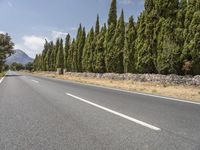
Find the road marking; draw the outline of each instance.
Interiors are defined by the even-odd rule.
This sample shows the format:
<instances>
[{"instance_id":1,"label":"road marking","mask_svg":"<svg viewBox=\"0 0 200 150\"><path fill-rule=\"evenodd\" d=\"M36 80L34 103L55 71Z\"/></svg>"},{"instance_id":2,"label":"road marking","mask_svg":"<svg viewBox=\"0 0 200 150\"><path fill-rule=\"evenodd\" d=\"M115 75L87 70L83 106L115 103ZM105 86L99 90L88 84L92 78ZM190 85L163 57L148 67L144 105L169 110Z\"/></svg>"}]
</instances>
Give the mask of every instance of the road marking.
<instances>
[{"instance_id":1,"label":"road marking","mask_svg":"<svg viewBox=\"0 0 200 150\"><path fill-rule=\"evenodd\" d=\"M2 83L5 77L6 76L2 77L0 80L0 83Z\"/></svg>"},{"instance_id":2,"label":"road marking","mask_svg":"<svg viewBox=\"0 0 200 150\"><path fill-rule=\"evenodd\" d=\"M66 93L66 95L67 95L74 98L86 103L101 109L111 113L115 115L119 116L133 122L143 126L151 129L156 131L160 131L161 129L159 128L144 122L131 117L121 113L115 111L105 107L99 105L84 99L77 96L73 95L69 93Z\"/></svg>"},{"instance_id":3,"label":"road marking","mask_svg":"<svg viewBox=\"0 0 200 150\"><path fill-rule=\"evenodd\" d=\"M38 83L39 83L39 81L33 80L32 79L33 82Z\"/></svg>"},{"instance_id":4,"label":"road marking","mask_svg":"<svg viewBox=\"0 0 200 150\"><path fill-rule=\"evenodd\" d=\"M0 84L1 84L8 73L7 71L6 73L0 80Z\"/></svg>"}]
</instances>

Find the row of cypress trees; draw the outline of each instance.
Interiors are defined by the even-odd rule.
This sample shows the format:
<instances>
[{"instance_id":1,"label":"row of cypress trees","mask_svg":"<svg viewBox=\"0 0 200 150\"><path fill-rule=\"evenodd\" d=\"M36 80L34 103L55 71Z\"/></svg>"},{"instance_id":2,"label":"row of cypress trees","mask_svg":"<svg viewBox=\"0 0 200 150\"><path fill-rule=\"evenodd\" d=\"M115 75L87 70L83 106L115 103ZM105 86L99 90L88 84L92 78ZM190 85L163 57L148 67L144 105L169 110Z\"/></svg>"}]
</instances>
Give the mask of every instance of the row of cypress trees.
<instances>
[{"instance_id":1,"label":"row of cypress trees","mask_svg":"<svg viewBox=\"0 0 200 150\"><path fill-rule=\"evenodd\" d=\"M123 9L119 18L117 18L117 9L116 0L112 0L108 19L108 23L100 27L99 16L97 18L95 28L92 27L86 36L85 28L80 25L78 31L76 38L72 39L68 34L63 45L63 39L57 39L56 43L46 41L42 54L36 56L34 63L34 70L54 71L58 68L61 68L71 72L97 72L102 73L106 72L123 73L149 73L172 74L189 74L193 75L200 74L200 0L145 0L145 9L138 18L137 24L132 17L129 18L129 22L125 24Z\"/></svg>"}]
</instances>

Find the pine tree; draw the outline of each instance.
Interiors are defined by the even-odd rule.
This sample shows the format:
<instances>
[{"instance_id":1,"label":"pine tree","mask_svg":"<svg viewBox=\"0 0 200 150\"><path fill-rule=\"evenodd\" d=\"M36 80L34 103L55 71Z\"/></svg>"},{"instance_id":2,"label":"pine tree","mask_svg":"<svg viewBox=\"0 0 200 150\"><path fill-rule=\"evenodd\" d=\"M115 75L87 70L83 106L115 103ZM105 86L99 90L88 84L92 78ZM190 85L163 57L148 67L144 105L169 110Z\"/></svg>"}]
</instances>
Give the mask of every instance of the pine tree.
<instances>
[{"instance_id":1,"label":"pine tree","mask_svg":"<svg viewBox=\"0 0 200 150\"><path fill-rule=\"evenodd\" d=\"M136 48L135 47L135 41L137 36L136 29L134 23L134 21L132 15L129 19L128 28L127 26L125 41L124 62L124 72L127 73L132 73L136 72L135 59Z\"/></svg>"},{"instance_id":2,"label":"pine tree","mask_svg":"<svg viewBox=\"0 0 200 150\"><path fill-rule=\"evenodd\" d=\"M58 45L59 44L57 55L57 61L56 59L57 63L56 61L56 67L62 69L64 68L64 55L63 44L63 40L61 39L57 41L59 41Z\"/></svg>"},{"instance_id":3,"label":"pine tree","mask_svg":"<svg viewBox=\"0 0 200 150\"><path fill-rule=\"evenodd\" d=\"M94 43L94 30L92 27L91 29L87 36L86 42L84 48L82 60L83 71L87 72L91 72L93 71L92 64L92 59L93 55L92 57L92 52L94 48L93 41Z\"/></svg>"},{"instance_id":4,"label":"pine tree","mask_svg":"<svg viewBox=\"0 0 200 150\"><path fill-rule=\"evenodd\" d=\"M104 26L102 28L100 33L98 34L96 44L95 50L96 54L95 65L95 72L100 73L104 73L106 71L105 62L105 53L104 55L105 50L104 43L106 32L106 26L104 23Z\"/></svg>"},{"instance_id":5,"label":"pine tree","mask_svg":"<svg viewBox=\"0 0 200 150\"><path fill-rule=\"evenodd\" d=\"M66 37L65 42L65 46L64 51L65 49L64 54L64 68L68 71L69 71L69 67L68 67L70 62L67 61L69 53L70 45L70 36L69 33Z\"/></svg>"}]
</instances>

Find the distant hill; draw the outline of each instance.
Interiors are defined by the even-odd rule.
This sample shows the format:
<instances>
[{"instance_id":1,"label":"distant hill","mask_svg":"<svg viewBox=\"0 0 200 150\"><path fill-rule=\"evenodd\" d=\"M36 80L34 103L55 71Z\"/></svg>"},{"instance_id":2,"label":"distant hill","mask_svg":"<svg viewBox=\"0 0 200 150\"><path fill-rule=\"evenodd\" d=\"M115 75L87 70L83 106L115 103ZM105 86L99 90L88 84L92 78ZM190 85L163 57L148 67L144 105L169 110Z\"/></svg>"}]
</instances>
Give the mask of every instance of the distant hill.
<instances>
[{"instance_id":1,"label":"distant hill","mask_svg":"<svg viewBox=\"0 0 200 150\"><path fill-rule=\"evenodd\" d=\"M15 51L14 49L15 53L6 59L6 64L10 65L11 64L14 62L19 63L24 65L30 62L33 62L33 59L27 55L24 51L17 49Z\"/></svg>"}]
</instances>

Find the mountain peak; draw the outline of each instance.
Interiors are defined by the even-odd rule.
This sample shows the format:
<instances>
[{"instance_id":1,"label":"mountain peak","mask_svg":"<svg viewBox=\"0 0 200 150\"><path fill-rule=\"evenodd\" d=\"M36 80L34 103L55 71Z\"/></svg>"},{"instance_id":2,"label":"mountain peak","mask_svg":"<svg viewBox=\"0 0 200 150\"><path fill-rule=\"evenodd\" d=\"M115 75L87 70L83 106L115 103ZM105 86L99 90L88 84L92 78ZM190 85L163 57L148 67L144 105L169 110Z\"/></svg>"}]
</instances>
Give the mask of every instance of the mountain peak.
<instances>
[{"instance_id":1,"label":"mountain peak","mask_svg":"<svg viewBox=\"0 0 200 150\"><path fill-rule=\"evenodd\" d=\"M27 55L24 51L19 49L15 49L14 51L15 53L11 55L11 56L6 59L6 64L10 64L9 65L13 63L14 62L19 63L24 65L30 62L33 62L33 59Z\"/></svg>"}]
</instances>

